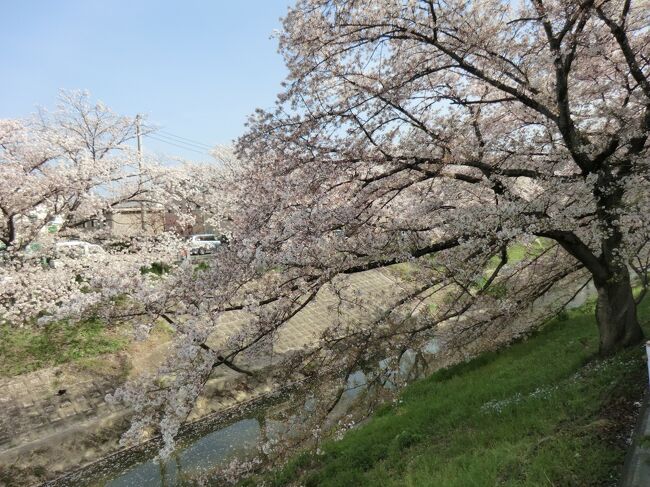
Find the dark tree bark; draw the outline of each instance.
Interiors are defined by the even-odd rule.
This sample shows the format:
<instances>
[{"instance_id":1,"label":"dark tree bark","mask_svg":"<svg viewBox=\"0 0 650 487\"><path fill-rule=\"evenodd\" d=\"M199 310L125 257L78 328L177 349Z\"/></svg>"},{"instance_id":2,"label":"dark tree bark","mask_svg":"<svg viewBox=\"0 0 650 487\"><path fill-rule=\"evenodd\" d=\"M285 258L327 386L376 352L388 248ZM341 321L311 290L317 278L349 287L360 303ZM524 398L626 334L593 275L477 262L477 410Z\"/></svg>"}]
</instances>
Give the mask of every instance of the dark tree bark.
<instances>
[{"instance_id":1,"label":"dark tree bark","mask_svg":"<svg viewBox=\"0 0 650 487\"><path fill-rule=\"evenodd\" d=\"M624 231L617 222L617 210L624 206L624 192L623 185L617 183L616 176L609 167L605 167L599 174L594 194L598 206L596 212L600 221L600 226L606 236L601 242L601 254L599 258L601 272L594 272L594 283L598 292L596 315L600 336L600 354L605 356L615 354L618 350L638 343L645 337L638 321L636 305L632 291L630 276L627 266L621 262L621 250L623 249ZM627 160L619 172L618 177L629 175L630 165Z\"/></svg>"},{"instance_id":2,"label":"dark tree bark","mask_svg":"<svg viewBox=\"0 0 650 487\"><path fill-rule=\"evenodd\" d=\"M600 354L604 356L612 355L623 348L635 345L641 342L644 336L637 317L636 303L633 296L629 273L625 266L621 266L606 280L594 278L594 282L598 293L598 298L596 308L596 318L598 325L600 337Z\"/></svg>"},{"instance_id":3,"label":"dark tree bark","mask_svg":"<svg viewBox=\"0 0 650 487\"><path fill-rule=\"evenodd\" d=\"M603 356L609 356L624 348L636 345L644 339L644 333L640 326L637 315L637 306L633 294L629 271L623 263L619 263L619 258L615 250L622 240L622 234L620 228L614 227L611 236L602 242L602 254L598 257L573 232L563 231L549 231L537 233L538 235L553 238L566 250L578 260L584 264L591 274L597 291L596 319L600 337L599 353Z\"/></svg>"}]
</instances>

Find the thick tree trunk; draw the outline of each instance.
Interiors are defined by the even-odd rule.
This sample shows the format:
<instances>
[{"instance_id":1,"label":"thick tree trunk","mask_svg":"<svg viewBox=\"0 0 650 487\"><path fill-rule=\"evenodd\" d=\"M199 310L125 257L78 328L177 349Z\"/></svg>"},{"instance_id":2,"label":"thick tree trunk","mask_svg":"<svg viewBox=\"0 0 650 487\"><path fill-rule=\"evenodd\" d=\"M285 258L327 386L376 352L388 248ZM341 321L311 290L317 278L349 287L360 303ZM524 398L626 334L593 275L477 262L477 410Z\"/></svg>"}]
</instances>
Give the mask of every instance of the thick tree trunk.
<instances>
[{"instance_id":1,"label":"thick tree trunk","mask_svg":"<svg viewBox=\"0 0 650 487\"><path fill-rule=\"evenodd\" d=\"M645 337L638 321L635 301L633 296L629 273L626 267L621 267L607 280L601 281L594 279L598 294L598 299L596 309L596 315L600 336L600 346L599 350L601 355L611 355L623 348L638 344Z\"/></svg>"}]
</instances>

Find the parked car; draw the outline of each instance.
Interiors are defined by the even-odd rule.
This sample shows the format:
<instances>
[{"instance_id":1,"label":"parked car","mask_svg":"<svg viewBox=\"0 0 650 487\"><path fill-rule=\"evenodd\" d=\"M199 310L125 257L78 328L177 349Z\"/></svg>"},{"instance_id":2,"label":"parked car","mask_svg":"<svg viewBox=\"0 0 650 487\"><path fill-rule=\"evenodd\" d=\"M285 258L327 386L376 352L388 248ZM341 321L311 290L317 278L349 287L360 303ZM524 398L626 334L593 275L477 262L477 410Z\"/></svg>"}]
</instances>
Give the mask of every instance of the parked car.
<instances>
[{"instance_id":1,"label":"parked car","mask_svg":"<svg viewBox=\"0 0 650 487\"><path fill-rule=\"evenodd\" d=\"M214 252L222 243L220 239L214 234L200 234L196 235L192 235L189 239L189 250L191 255L203 255Z\"/></svg>"},{"instance_id":2,"label":"parked car","mask_svg":"<svg viewBox=\"0 0 650 487\"><path fill-rule=\"evenodd\" d=\"M76 259L86 259L92 256L105 253L105 250L99 245L79 240L69 240L67 241L59 241L54 244L54 251L50 254L43 257L43 262L51 267L56 268L60 265L59 259L64 257Z\"/></svg>"},{"instance_id":3,"label":"parked car","mask_svg":"<svg viewBox=\"0 0 650 487\"><path fill-rule=\"evenodd\" d=\"M70 240L68 241L57 242L55 245L56 252L73 257L104 253L104 249L99 245L79 240Z\"/></svg>"},{"instance_id":4,"label":"parked car","mask_svg":"<svg viewBox=\"0 0 650 487\"><path fill-rule=\"evenodd\" d=\"M55 243L55 248L54 255L47 260L52 267L57 267L57 260L59 257L80 258L86 258L93 255L96 255L105 253L104 249L99 245L79 240L71 240L67 241L62 241Z\"/></svg>"}]
</instances>

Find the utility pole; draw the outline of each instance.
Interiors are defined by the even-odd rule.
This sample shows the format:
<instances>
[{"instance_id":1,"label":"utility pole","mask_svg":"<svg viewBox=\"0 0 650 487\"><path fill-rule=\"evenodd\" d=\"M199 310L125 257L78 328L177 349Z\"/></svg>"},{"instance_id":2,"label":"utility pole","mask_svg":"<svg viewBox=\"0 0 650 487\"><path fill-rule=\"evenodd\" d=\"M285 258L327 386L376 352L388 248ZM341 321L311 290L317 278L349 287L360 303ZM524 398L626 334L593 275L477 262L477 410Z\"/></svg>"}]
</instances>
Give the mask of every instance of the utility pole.
<instances>
[{"instance_id":1,"label":"utility pole","mask_svg":"<svg viewBox=\"0 0 650 487\"><path fill-rule=\"evenodd\" d=\"M139 190L142 191L142 150L141 117L138 113L135 118L136 137L137 143L137 152L138 170L139 186ZM145 210L144 203L141 199L140 204L140 211L141 229L144 231L146 228Z\"/></svg>"}]
</instances>

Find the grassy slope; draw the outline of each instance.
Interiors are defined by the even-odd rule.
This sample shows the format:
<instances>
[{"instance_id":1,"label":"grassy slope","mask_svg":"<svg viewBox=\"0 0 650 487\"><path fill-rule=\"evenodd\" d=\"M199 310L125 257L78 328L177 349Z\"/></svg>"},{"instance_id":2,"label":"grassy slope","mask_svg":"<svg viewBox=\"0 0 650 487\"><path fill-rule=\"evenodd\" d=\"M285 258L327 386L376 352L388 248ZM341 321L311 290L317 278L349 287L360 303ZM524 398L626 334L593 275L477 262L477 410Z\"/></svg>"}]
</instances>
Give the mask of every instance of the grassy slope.
<instances>
[{"instance_id":1,"label":"grassy slope","mask_svg":"<svg viewBox=\"0 0 650 487\"><path fill-rule=\"evenodd\" d=\"M0 377L8 377L36 370L41 368L89 358L123 349L128 342L125 338L110 330L99 320L88 320L80 323L71 324L64 322L58 322L35 328L14 328L7 326L0 326Z\"/></svg>"},{"instance_id":2,"label":"grassy slope","mask_svg":"<svg viewBox=\"0 0 650 487\"><path fill-rule=\"evenodd\" d=\"M325 443L319 456L304 453L294 458L284 469L273 472L265 478L270 485L341 486L516 486L585 486L612 485L619 473L626 446L620 435L629 430L633 402L641 399L646 382L645 362L641 346L604 361L595 358L598 340L591 304L549 324L532 338L498 353L487 354L467 363L434 374L409 386L402 395L400 401L377 412L369 423L348 433L342 441ZM640 318L647 326L650 315L650 299L645 299L640 310ZM260 478L244 483L257 484Z\"/></svg>"}]
</instances>

